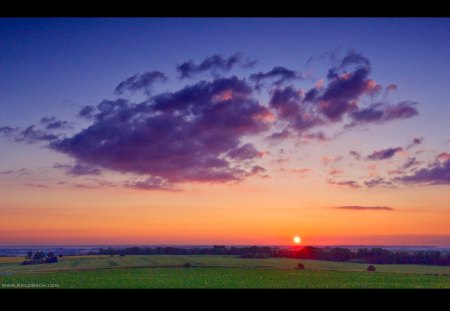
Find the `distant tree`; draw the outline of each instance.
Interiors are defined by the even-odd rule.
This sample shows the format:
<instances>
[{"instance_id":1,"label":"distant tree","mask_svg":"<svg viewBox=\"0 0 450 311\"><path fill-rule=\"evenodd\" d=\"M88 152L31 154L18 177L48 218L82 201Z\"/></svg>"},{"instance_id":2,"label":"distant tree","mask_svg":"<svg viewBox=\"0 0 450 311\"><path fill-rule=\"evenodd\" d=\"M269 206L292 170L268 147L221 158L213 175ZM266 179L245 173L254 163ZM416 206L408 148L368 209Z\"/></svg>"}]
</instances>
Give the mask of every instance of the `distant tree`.
<instances>
[{"instance_id":1,"label":"distant tree","mask_svg":"<svg viewBox=\"0 0 450 311\"><path fill-rule=\"evenodd\" d=\"M50 258L56 257L55 256L53 252L49 252L48 254L47 252L47 257Z\"/></svg>"},{"instance_id":2,"label":"distant tree","mask_svg":"<svg viewBox=\"0 0 450 311\"><path fill-rule=\"evenodd\" d=\"M303 264L302 263L298 263L297 265L297 269L304 270L305 268Z\"/></svg>"},{"instance_id":3,"label":"distant tree","mask_svg":"<svg viewBox=\"0 0 450 311\"><path fill-rule=\"evenodd\" d=\"M371 265L370 264L367 268L367 271L371 272L376 271L376 270L375 266Z\"/></svg>"},{"instance_id":4,"label":"distant tree","mask_svg":"<svg viewBox=\"0 0 450 311\"><path fill-rule=\"evenodd\" d=\"M58 256L59 258L63 258L64 257L62 253L61 252Z\"/></svg>"},{"instance_id":5,"label":"distant tree","mask_svg":"<svg viewBox=\"0 0 450 311\"><path fill-rule=\"evenodd\" d=\"M33 255L33 252L32 251L28 251L26 257L26 259L32 259Z\"/></svg>"},{"instance_id":6,"label":"distant tree","mask_svg":"<svg viewBox=\"0 0 450 311\"><path fill-rule=\"evenodd\" d=\"M182 266L185 268L190 268L193 266L189 263L186 263Z\"/></svg>"},{"instance_id":7,"label":"distant tree","mask_svg":"<svg viewBox=\"0 0 450 311\"><path fill-rule=\"evenodd\" d=\"M44 252L40 251L37 252L36 251L32 258L33 260L37 260L37 261L41 260L45 258L45 256Z\"/></svg>"}]
</instances>

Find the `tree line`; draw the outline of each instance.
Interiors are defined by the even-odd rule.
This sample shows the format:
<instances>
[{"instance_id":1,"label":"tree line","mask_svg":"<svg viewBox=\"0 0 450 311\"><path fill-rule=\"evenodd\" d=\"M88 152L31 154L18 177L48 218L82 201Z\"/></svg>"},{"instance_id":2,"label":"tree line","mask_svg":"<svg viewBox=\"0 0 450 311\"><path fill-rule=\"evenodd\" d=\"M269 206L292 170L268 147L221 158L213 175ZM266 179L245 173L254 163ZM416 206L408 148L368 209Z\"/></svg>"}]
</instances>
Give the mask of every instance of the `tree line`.
<instances>
[{"instance_id":1,"label":"tree line","mask_svg":"<svg viewBox=\"0 0 450 311\"><path fill-rule=\"evenodd\" d=\"M32 251L28 251L25 257L25 260L20 264L23 265L42 264L53 263L57 263L58 261L58 257L52 252L50 252L46 253L42 251L38 251L33 254L33 252ZM59 256L61 259L63 256L61 253Z\"/></svg>"},{"instance_id":2,"label":"tree line","mask_svg":"<svg viewBox=\"0 0 450 311\"><path fill-rule=\"evenodd\" d=\"M275 257L322 260L330 261L347 262L374 264L413 264L436 265L450 265L450 253L438 251L415 251L411 252L403 251L392 251L381 248L361 248L357 250L352 250L347 248L337 247L333 248L329 247L323 248L309 246L290 248L266 247L257 246L245 247L237 247L216 246L209 248L190 248L168 247L145 248L137 247L118 249L109 248L89 253L92 255L117 255L121 256L130 255L234 255L243 258L266 258Z\"/></svg>"}]
</instances>

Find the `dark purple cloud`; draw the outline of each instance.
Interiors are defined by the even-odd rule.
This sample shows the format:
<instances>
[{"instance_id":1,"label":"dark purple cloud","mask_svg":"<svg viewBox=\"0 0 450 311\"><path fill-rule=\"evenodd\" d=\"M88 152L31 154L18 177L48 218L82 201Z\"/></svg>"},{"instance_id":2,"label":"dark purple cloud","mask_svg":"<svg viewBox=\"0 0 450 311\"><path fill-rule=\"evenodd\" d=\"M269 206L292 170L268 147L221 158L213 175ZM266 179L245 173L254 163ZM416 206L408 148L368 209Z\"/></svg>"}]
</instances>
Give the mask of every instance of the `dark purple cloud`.
<instances>
[{"instance_id":1,"label":"dark purple cloud","mask_svg":"<svg viewBox=\"0 0 450 311\"><path fill-rule=\"evenodd\" d=\"M361 153L358 152L353 150L350 150L349 153L354 159L359 161L359 159L360 161L362 157Z\"/></svg>"},{"instance_id":2,"label":"dark purple cloud","mask_svg":"<svg viewBox=\"0 0 450 311\"><path fill-rule=\"evenodd\" d=\"M421 164L423 162L418 161L415 157L411 157L413 158L408 158L402 167L403 170L410 169L408 168L415 167Z\"/></svg>"},{"instance_id":3,"label":"dark purple cloud","mask_svg":"<svg viewBox=\"0 0 450 311\"><path fill-rule=\"evenodd\" d=\"M42 117L40 121L42 125L44 125L47 130L56 130L72 128L72 124L70 122L66 121L59 120L55 117L53 116L51 117Z\"/></svg>"},{"instance_id":4,"label":"dark purple cloud","mask_svg":"<svg viewBox=\"0 0 450 311\"><path fill-rule=\"evenodd\" d=\"M30 125L24 129L19 127L14 128L9 126L0 127L0 133L4 137L6 137L16 142L29 144L41 142L50 142L56 140L59 136L51 132L51 130L45 129L40 129L35 125ZM61 127L66 127L63 123ZM55 127L52 129L56 129L56 125ZM52 122L48 123L51 124Z\"/></svg>"},{"instance_id":5,"label":"dark purple cloud","mask_svg":"<svg viewBox=\"0 0 450 311\"><path fill-rule=\"evenodd\" d=\"M89 120L90 119L92 119L95 113L95 107L91 106L85 106L79 111L78 116Z\"/></svg>"},{"instance_id":6,"label":"dark purple cloud","mask_svg":"<svg viewBox=\"0 0 450 311\"><path fill-rule=\"evenodd\" d=\"M17 129L13 128L9 126L1 126L0 129L0 134L2 134L4 136L8 137L12 135Z\"/></svg>"},{"instance_id":7,"label":"dark purple cloud","mask_svg":"<svg viewBox=\"0 0 450 311\"><path fill-rule=\"evenodd\" d=\"M250 68L254 66L257 62L243 57L241 53L237 53L225 59L223 56L216 54L209 57L199 64L195 64L194 61L190 60L179 65L176 68L180 75L180 79L189 78L196 74L208 71L215 73L218 71L225 72L230 71L234 66L238 65L244 68Z\"/></svg>"},{"instance_id":8,"label":"dark purple cloud","mask_svg":"<svg viewBox=\"0 0 450 311\"><path fill-rule=\"evenodd\" d=\"M391 207L385 206L363 206L354 205L350 206L338 206L333 208L340 209L350 210L363 211L369 210L384 211L390 211L395 210Z\"/></svg>"},{"instance_id":9,"label":"dark purple cloud","mask_svg":"<svg viewBox=\"0 0 450 311\"><path fill-rule=\"evenodd\" d=\"M47 132L43 130L38 129L37 130L35 125L30 125L32 126L29 126L23 130L13 135L14 140L17 142L34 143L43 141L48 142L55 141L58 137L58 136Z\"/></svg>"},{"instance_id":10,"label":"dark purple cloud","mask_svg":"<svg viewBox=\"0 0 450 311\"><path fill-rule=\"evenodd\" d=\"M307 91L305 95L304 102L310 102L315 104L318 111L326 117L331 122L341 121L344 116L348 114L352 122L346 126L347 128L370 123L382 123L394 120L404 119L412 117L418 114L417 108L413 107L416 103L408 101L404 101L394 105L389 105L381 103L374 104L364 108L360 107L362 99L366 96L374 97L378 95L382 87L373 80L369 78L371 71L371 65L369 60L362 55L353 51L349 51L337 66L333 67L328 71L327 80L327 85L323 88L317 86ZM394 87L392 83L387 89L391 89Z\"/></svg>"},{"instance_id":11,"label":"dark purple cloud","mask_svg":"<svg viewBox=\"0 0 450 311\"><path fill-rule=\"evenodd\" d=\"M267 138L269 139L278 140L285 139L289 137L290 137L291 133L287 130L286 129L280 132L276 132L272 134Z\"/></svg>"},{"instance_id":12,"label":"dark purple cloud","mask_svg":"<svg viewBox=\"0 0 450 311\"><path fill-rule=\"evenodd\" d=\"M351 180L343 181L339 181L327 180L328 184L334 185L351 188L356 189L361 187L361 186L358 182Z\"/></svg>"},{"instance_id":13,"label":"dark purple cloud","mask_svg":"<svg viewBox=\"0 0 450 311\"><path fill-rule=\"evenodd\" d=\"M328 84L319 97L310 90L309 97L319 103L319 110L331 121L340 121L343 115L357 109L357 102L361 96L374 94L380 87L372 80L368 78L371 71L371 66L369 60L356 52L350 51L342 60L340 64L336 67L331 68L327 76Z\"/></svg>"},{"instance_id":14,"label":"dark purple cloud","mask_svg":"<svg viewBox=\"0 0 450 311\"><path fill-rule=\"evenodd\" d=\"M403 101L397 104L398 105L387 106L384 113L384 120L386 121L400 119L404 119L412 117L418 115L418 113L417 109L414 106L418 104L416 102L408 101Z\"/></svg>"},{"instance_id":15,"label":"dark purple cloud","mask_svg":"<svg viewBox=\"0 0 450 311\"><path fill-rule=\"evenodd\" d=\"M119 83L115 89L115 93L119 95L124 93L126 91L133 91L144 90L147 94L151 93L152 88L155 83L159 82L163 82L167 81L167 76L163 73L159 71L153 71L149 72L146 72L142 74L137 74Z\"/></svg>"},{"instance_id":16,"label":"dark purple cloud","mask_svg":"<svg viewBox=\"0 0 450 311\"><path fill-rule=\"evenodd\" d=\"M301 92L290 86L287 87L275 89L272 94L269 105L276 113L279 119L286 121L288 128L294 130L299 133L301 133L322 123L322 119L318 118L312 107L303 103L302 101ZM285 131L289 131L286 128Z\"/></svg>"},{"instance_id":17,"label":"dark purple cloud","mask_svg":"<svg viewBox=\"0 0 450 311\"><path fill-rule=\"evenodd\" d=\"M86 163L77 163L73 165L69 164L65 164L57 163L53 165L53 167L59 169L64 169L68 175L99 175L101 174L101 170L99 168Z\"/></svg>"},{"instance_id":18,"label":"dark purple cloud","mask_svg":"<svg viewBox=\"0 0 450 311\"><path fill-rule=\"evenodd\" d=\"M126 187L131 188L143 190L155 190L174 191L178 191L177 189L173 188L173 186L169 183L163 179L158 177L151 177L143 181L131 182L124 183Z\"/></svg>"},{"instance_id":19,"label":"dark purple cloud","mask_svg":"<svg viewBox=\"0 0 450 311\"><path fill-rule=\"evenodd\" d=\"M410 149L418 145L422 144L422 143L424 139L423 137L414 137L411 142L406 148L406 149Z\"/></svg>"},{"instance_id":20,"label":"dark purple cloud","mask_svg":"<svg viewBox=\"0 0 450 311\"><path fill-rule=\"evenodd\" d=\"M397 84L392 83L388 85L387 85L385 89L385 93L386 93L397 90L398 86Z\"/></svg>"},{"instance_id":21,"label":"dark purple cloud","mask_svg":"<svg viewBox=\"0 0 450 311\"><path fill-rule=\"evenodd\" d=\"M14 173L16 171L11 170L5 170L7 171L2 171L1 170L0 175L9 175Z\"/></svg>"},{"instance_id":22,"label":"dark purple cloud","mask_svg":"<svg viewBox=\"0 0 450 311\"><path fill-rule=\"evenodd\" d=\"M395 178L395 180L406 184L414 184L437 185L450 185L450 154L446 153L442 153L437 156L435 162L428 167L417 170L411 175L404 176Z\"/></svg>"},{"instance_id":23,"label":"dark purple cloud","mask_svg":"<svg viewBox=\"0 0 450 311\"><path fill-rule=\"evenodd\" d=\"M393 105L386 105L382 103L374 104L366 108L356 110L350 113L351 123L346 125L345 127L348 128L354 127L358 125L365 125L370 123L381 124L390 121L410 118L419 114L418 113L417 109L412 106L416 103L408 102L400 102L399 104Z\"/></svg>"},{"instance_id":24,"label":"dark purple cloud","mask_svg":"<svg viewBox=\"0 0 450 311\"><path fill-rule=\"evenodd\" d=\"M252 89L242 80L235 77L218 79L211 82L203 81L184 88L177 92L161 94L151 98L147 103L134 104L122 99L101 102L96 108L93 124L72 137L56 141L50 145L53 149L71 156L81 162L115 171L148 175L154 178L160 178L164 183L193 182L221 182L238 181L244 179L248 173L237 164L231 164L224 156L230 152L237 149L241 144L241 138L267 130L270 124L267 119L271 112L251 97Z\"/></svg>"},{"instance_id":25,"label":"dark purple cloud","mask_svg":"<svg viewBox=\"0 0 450 311\"><path fill-rule=\"evenodd\" d=\"M319 132L310 133L302 135L302 137L308 140L315 140L323 142L331 140L332 139L328 137L321 131L317 131Z\"/></svg>"},{"instance_id":26,"label":"dark purple cloud","mask_svg":"<svg viewBox=\"0 0 450 311\"><path fill-rule=\"evenodd\" d=\"M248 176L258 175L263 173L267 171L266 169L260 166L253 166L251 170L248 174Z\"/></svg>"},{"instance_id":27,"label":"dark purple cloud","mask_svg":"<svg viewBox=\"0 0 450 311\"><path fill-rule=\"evenodd\" d=\"M251 159L259 157L262 157L263 154L255 148L253 144L249 143L246 144L240 147L233 149L227 153L227 156L233 159L242 160Z\"/></svg>"},{"instance_id":28,"label":"dark purple cloud","mask_svg":"<svg viewBox=\"0 0 450 311\"><path fill-rule=\"evenodd\" d=\"M371 154L366 157L367 160L383 160L391 158L397 153L403 150L403 148L401 147L397 147L395 148L390 148L378 150L375 151Z\"/></svg>"},{"instance_id":29,"label":"dark purple cloud","mask_svg":"<svg viewBox=\"0 0 450 311\"><path fill-rule=\"evenodd\" d=\"M291 70L281 66L278 66L267 72L261 72L250 75L249 79L255 82L257 88L260 88L264 83L264 81L268 80L272 81L271 86L279 86L286 82L290 82L294 80L302 79L302 74L296 71Z\"/></svg>"},{"instance_id":30,"label":"dark purple cloud","mask_svg":"<svg viewBox=\"0 0 450 311\"><path fill-rule=\"evenodd\" d=\"M389 187L393 186L391 181L387 181L383 178L381 177L377 177L379 178L376 178L364 181L364 185L369 188L376 187Z\"/></svg>"}]
</instances>

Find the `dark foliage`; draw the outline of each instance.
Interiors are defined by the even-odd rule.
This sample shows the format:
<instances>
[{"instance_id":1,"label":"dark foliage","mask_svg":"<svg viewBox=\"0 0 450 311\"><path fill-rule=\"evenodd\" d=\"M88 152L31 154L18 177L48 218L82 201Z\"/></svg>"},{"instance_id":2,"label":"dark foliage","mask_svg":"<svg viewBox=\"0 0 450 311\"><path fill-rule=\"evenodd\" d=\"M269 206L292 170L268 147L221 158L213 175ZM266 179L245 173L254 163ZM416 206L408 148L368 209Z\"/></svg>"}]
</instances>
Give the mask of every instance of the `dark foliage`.
<instances>
[{"instance_id":1,"label":"dark foliage","mask_svg":"<svg viewBox=\"0 0 450 311\"><path fill-rule=\"evenodd\" d=\"M208 248L189 248L167 247L145 248L135 247L120 249L100 249L99 252L92 252L91 255L108 255L112 256L117 255L233 255L242 258L265 258L278 257L302 259L324 260L331 261L376 264L413 264L436 265L450 265L450 253L445 253L438 251L415 251L411 252L401 251L392 251L381 248L363 248L356 250L352 250L347 248L337 247L333 248L329 247L322 248L309 246L298 248L285 248L254 246L248 247L230 247L216 246Z\"/></svg>"},{"instance_id":2,"label":"dark foliage","mask_svg":"<svg viewBox=\"0 0 450 311\"><path fill-rule=\"evenodd\" d=\"M47 253L47 256L44 252L40 251L36 252L35 251L34 256L31 251L29 251L26 257L27 259L20 264L23 265L43 264L50 263L57 263L59 259L55 256L53 252L51 252Z\"/></svg>"}]
</instances>

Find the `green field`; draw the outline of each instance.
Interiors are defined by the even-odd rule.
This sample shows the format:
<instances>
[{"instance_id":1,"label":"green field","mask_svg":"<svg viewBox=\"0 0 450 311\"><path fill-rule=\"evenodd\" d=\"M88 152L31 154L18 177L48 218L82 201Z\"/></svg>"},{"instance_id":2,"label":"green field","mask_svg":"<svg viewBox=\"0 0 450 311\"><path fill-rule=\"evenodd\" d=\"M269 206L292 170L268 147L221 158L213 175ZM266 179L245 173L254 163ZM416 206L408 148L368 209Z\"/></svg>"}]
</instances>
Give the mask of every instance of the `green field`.
<instances>
[{"instance_id":1,"label":"green field","mask_svg":"<svg viewBox=\"0 0 450 311\"><path fill-rule=\"evenodd\" d=\"M367 264L348 263L280 258L256 259L244 259L231 256L179 256L158 255L154 256L93 256L67 257L58 263L26 266L19 266L20 258L3 258L0 262L0 288L6 288L10 286L21 287L45 286L52 287L57 284L59 288L450 288L450 267L413 265L376 265L377 272L366 272ZM295 269L298 262L302 262L306 269L302 270ZM193 268L182 268L184 263L190 263Z\"/></svg>"}]
</instances>

